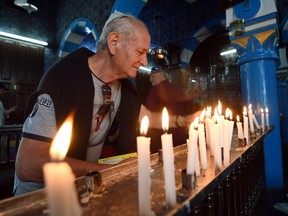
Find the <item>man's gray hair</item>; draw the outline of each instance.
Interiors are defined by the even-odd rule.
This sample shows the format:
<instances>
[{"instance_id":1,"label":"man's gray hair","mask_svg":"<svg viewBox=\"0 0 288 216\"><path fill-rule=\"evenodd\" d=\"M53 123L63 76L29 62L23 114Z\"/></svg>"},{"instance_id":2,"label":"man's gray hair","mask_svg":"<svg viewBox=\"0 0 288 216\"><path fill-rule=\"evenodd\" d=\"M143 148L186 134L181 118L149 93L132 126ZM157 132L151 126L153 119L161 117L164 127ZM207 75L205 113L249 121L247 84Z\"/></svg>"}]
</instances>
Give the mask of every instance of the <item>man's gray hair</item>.
<instances>
[{"instance_id":1,"label":"man's gray hair","mask_svg":"<svg viewBox=\"0 0 288 216\"><path fill-rule=\"evenodd\" d=\"M102 32L100 36L97 44L98 46L98 50L105 49L109 48L108 47L107 41L107 37L110 32L117 32L125 35L126 41L128 42L131 37L132 35L133 37L133 33L135 30L135 25L139 24L143 26L148 30L145 24L140 20L134 16L126 14L121 13L116 11L112 14L106 22L103 28Z\"/></svg>"}]
</instances>

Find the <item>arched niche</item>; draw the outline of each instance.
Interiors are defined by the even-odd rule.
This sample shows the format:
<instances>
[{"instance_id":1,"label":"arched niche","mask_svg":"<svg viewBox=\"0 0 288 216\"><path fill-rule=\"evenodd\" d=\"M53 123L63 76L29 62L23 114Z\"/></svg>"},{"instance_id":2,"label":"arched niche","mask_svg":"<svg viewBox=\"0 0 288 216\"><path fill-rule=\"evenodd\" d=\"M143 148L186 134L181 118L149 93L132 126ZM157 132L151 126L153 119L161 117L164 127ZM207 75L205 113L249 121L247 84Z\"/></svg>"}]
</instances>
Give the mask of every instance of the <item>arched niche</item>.
<instances>
[{"instance_id":1,"label":"arched niche","mask_svg":"<svg viewBox=\"0 0 288 216\"><path fill-rule=\"evenodd\" d=\"M218 32L224 31L225 29L225 23L226 25L225 17L219 17L217 18L209 21L194 31L191 35L187 40L187 41L182 48L180 59L181 61L181 65L184 67L188 66L193 54L199 45L206 39L212 35Z\"/></svg>"},{"instance_id":2,"label":"arched niche","mask_svg":"<svg viewBox=\"0 0 288 216\"><path fill-rule=\"evenodd\" d=\"M67 55L75 50L80 47L86 47L91 50L95 52L96 50L96 43L98 39L98 33L95 27L91 21L85 18L79 18L74 21L73 21L65 32L60 44L58 53L58 57L61 58Z\"/></svg>"}]
</instances>

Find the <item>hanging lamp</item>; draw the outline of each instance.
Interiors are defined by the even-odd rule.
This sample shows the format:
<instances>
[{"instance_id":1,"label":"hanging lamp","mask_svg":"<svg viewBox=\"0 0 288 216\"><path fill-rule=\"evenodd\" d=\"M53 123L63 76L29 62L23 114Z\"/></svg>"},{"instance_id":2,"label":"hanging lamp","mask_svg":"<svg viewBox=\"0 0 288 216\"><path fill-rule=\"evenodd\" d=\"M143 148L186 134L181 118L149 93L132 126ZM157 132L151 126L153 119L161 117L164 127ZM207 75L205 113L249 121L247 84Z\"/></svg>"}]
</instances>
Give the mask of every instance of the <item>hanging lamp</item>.
<instances>
[{"instance_id":1,"label":"hanging lamp","mask_svg":"<svg viewBox=\"0 0 288 216\"><path fill-rule=\"evenodd\" d=\"M168 57L168 51L163 47L161 47L160 42L160 36L161 38L160 31L160 24L162 17L160 13L158 13L154 16L153 20L154 26L154 33L156 36L157 47L154 48L150 50L150 53L153 58L158 59L164 59Z\"/></svg>"}]
</instances>

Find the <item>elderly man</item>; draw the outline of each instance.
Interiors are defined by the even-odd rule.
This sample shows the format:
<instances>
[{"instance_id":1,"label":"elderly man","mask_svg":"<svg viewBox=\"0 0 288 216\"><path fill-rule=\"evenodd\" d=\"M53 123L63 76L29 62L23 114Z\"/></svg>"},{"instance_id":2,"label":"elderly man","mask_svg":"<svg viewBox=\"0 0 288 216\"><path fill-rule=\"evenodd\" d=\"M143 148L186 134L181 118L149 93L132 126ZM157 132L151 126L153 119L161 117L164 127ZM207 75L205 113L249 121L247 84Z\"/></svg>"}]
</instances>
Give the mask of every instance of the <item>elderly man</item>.
<instances>
[{"instance_id":1,"label":"elderly man","mask_svg":"<svg viewBox=\"0 0 288 216\"><path fill-rule=\"evenodd\" d=\"M23 136L19 148L16 161L16 171L14 189L16 195L35 190L43 187L43 174L42 170L43 164L50 160L49 150L52 139L68 115L73 114L74 120L71 143L65 160L72 168L77 177L85 175L91 170L96 170L100 171L112 165L97 164L100 157L104 143L108 135L108 131L116 128L118 136L115 142L116 154L123 154L135 151L136 129L139 121L144 115L148 115L151 127L161 127L161 113L152 113L142 105L137 92L135 88L127 78L134 78L140 66L147 66L147 55L150 45L150 35L144 23L132 16L119 13L115 13L109 18L104 27L98 42L98 51L94 53L85 48L81 48L60 60L45 73L40 82L37 91L33 93L28 102L27 111L27 117L23 127ZM182 125L186 126L194 116L188 116L182 119Z\"/></svg>"}]
</instances>

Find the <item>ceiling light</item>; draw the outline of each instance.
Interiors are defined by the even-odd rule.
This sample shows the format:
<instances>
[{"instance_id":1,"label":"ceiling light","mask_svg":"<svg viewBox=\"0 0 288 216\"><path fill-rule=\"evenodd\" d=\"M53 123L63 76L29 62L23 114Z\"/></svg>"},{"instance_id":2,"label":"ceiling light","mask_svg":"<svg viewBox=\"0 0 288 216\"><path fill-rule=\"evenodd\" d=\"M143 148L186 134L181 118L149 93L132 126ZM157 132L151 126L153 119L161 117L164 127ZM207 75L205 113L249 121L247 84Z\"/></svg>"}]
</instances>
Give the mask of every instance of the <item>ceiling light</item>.
<instances>
[{"instance_id":1,"label":"ceiling light","mask_svg":"<svg viewBox=\"0 0 288 216\"><path fill-rule=\"evenodd\" d=\"M30 3L27 3L27 0L14 0L14 4L20 7L21 7L29 13L38 11L38 8L34 5Z\"/></svg>"},{"instance_id":2,"label":"ceiling light","mask_svg":"<svg viewBox=\"0 0 288 216\"><path fill-rule=\"evenodd\" d=\"M0 31L0 36L2 36L10 38L19 40L28 42L40 45L47 46L48 44L47 42L34 39L26 37L13 34L5 32Z\"/></svg>"},{"instance_id":3,"label":"ceiling light","mask_svg":"<svg viewBox=\"0 0 288 216\"><path fill-rule=\"evenodd\" d=\"M231 50L227 50L220 53L221 56L223 56L236 53L238 51L235 49L229 49Z\"/></svg>"},{"instance_id":4,"label":"ceiling light","mask_svg":"<svg viewBox=\"0 0 288 216\"><path fill-rule=\"evenodd\" d=\"M24 3L26 4L22 4L21 7L26 10L27 10L28 13L35 12L39 9L34 5L29 3Z\"/></svg>"}]
</instances>

